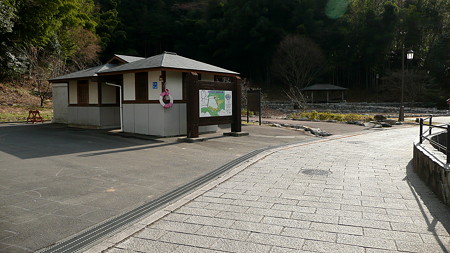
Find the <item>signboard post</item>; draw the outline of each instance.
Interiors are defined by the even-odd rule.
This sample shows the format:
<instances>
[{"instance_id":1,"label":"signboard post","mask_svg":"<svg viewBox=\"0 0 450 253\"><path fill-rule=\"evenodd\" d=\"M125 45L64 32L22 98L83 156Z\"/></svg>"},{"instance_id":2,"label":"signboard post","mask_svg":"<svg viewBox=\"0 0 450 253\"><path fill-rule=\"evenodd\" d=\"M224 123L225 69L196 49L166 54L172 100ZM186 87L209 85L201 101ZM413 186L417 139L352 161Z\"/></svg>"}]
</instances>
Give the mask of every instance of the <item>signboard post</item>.
<instances>
[{"instance_id":1,"label":"signboard post","mask_svg":"<svg viewBox=\"0 0 450 253\"><path fill-rule=\"evenodd\" d=\"M199 134L198 127L201 126L225 124L231 123L231 129L232 133L237 133L241 132L241 84L240 79L236 78L230 83L222 82L202 81L198 80L198 73L189 73L185 79L186 83L185 83L188 88L187 117L187 138L198 138Z\"/></svg>"},{"instance_id":2,"label":"signboard post","mask_svg":"<svg viewBox=\"0 0 450 253\"><path fill-rule=\"evenodd\" d=\"M249 113L250 111L254 112L258 112L259 118L259 125L261 125L262 118L261 101L261 89L251 89L247 90L247 124L249 121Z\"/></svg>"}]
</instances>

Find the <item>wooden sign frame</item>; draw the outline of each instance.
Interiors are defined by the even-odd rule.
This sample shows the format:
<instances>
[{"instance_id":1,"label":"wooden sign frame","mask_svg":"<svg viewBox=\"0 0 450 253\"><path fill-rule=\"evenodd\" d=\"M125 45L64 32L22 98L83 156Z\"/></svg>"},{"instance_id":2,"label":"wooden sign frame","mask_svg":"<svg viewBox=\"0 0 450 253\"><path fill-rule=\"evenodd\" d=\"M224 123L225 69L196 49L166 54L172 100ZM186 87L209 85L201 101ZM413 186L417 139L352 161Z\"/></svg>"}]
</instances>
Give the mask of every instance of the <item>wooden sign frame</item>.
<instances>
[{"instance_id":1,"label":"wooden sign frame","mask_svg":"<svg viewBox=\"0 0 450 253\"><path fill-rule=\"evenodd\" d=\"M226 124L231 124L231 132L241 132L242 128L241 127L241 78L233 78L231 83L222 82L202 81L198 80L198 73L190 73L186 76L184 84L188 91L187 112L187 138L199 138L199 126ZM217 90L232 91L232 116L200 117L200 113L199 96L200 90Z\"/></svg>"}]
</instances>

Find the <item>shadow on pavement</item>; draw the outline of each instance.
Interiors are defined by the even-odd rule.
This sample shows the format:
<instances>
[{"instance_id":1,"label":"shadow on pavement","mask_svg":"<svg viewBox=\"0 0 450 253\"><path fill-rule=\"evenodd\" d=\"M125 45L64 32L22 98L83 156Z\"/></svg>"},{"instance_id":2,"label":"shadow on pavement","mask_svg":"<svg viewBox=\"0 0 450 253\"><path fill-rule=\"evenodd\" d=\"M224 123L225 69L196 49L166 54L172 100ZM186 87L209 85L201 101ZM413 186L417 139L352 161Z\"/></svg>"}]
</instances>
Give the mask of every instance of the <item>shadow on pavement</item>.
<instances>
[{"instance_id":1,"label":"shadow on pavement","mask_svg":"<svg viewBox=\"0 0 450 253\"><path fill-rule=\"evenodd\" d=\"M39 125L24 125L0 126L0 151L22 159L27 159L53 156L85 152L91 152L103 150L136 147L144 148L150 144L160 143L161 141L149 139L150 140L142 140L130 138L123 138L121 137L113 138L107 134L108 130L101 130L72 128L57 124L41 124Z\"/></svg>"},{"instance_id":2,"label":"shadow on pavement","mask_svg":"<svg viewBox=\"0 0 450 253\"><path fill-rule=\"evenodd\" d=\"M417 175L413 170L413 161L411 160L408 164L406 168L406 172L407 176L403 179L407 181L407 182L416 201L421 211L423 218L426 223L428 227L428 231L432 232L435 239L441 248L443 252L448 252L444 243L439 236L439 231L436 229L439 222L443 226L448 233L450 233L450 212L449 208L444 205L435 195L424 183Z\"/></svg>"}]
</instances>

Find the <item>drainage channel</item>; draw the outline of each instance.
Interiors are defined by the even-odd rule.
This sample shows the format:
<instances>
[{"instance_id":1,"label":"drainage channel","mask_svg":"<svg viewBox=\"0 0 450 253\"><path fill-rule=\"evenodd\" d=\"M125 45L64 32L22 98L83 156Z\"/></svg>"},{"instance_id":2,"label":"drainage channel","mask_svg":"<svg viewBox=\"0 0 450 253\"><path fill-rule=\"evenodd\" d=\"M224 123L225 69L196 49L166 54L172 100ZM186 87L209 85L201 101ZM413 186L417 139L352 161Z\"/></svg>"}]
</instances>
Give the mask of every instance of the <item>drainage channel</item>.
<instances>
[{"instance_id":1,"label":"drainage channel","mask_svg":"<svg viewBox=\"0 0 450 253\"><path fill-rule=\"evenodd\" d=\"M82 233L71 238L39 251L39 253L59 253L76 252L82 249L114 231L152 212L198 187L208 182L239 164L265 151L292 144L301 143L306 141L300 141L302 142L291 143L268 147L256 150L238 158L220 167L193 181L149 202L126 213L111 219Z\"/></svg>"}]
</instances>

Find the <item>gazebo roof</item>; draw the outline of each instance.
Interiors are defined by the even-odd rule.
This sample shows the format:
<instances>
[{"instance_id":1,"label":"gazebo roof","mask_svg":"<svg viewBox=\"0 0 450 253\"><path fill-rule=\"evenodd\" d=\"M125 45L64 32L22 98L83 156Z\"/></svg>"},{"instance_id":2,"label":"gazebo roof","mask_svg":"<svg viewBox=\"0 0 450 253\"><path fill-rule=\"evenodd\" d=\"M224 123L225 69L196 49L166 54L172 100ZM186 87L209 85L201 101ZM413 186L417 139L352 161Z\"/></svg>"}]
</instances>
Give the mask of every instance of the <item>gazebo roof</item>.
<instances>
[{"instance_id":1,"label":"gazebo roof","mask_svg":"<svg viewBox=\"0 0 450 253\"><path fill-rule=\"evenodd\" d=\"M302 89L304 91L344 91L349 89L342 87L330 84L315 84L310 86L309 86Z\"/></svg>"}]
</instances>

